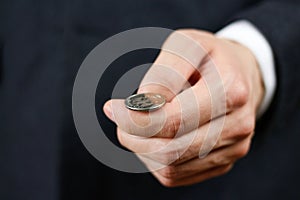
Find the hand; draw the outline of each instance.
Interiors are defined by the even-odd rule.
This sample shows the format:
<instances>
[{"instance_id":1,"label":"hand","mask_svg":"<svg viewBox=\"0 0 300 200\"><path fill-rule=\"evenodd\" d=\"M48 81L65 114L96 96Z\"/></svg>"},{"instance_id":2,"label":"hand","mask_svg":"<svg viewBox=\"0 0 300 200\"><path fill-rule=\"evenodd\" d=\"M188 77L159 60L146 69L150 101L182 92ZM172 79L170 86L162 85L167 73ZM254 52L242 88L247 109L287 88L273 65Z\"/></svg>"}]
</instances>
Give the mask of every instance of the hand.
<instances>
[{"instance_id":1,"label":"hand","mask_svg":"<svg viewBox=\"0 0 300 200\"><path fill-rule=\"evenodd\" d=\"M104 111L109 118L118 125L117 134L120 142L123 146L136 153L163 186L172 187L194 184L227 173L236 161L246 155L249 149L252 137L254 133L256 112L264 94L264 90L257 63L250 50L240 44L228 40L217 38L213 34L203 31L186 29L177 31L166 40L164 47L178 52L192 62L190 62L171 51L162 50L155 62L145 76L139 88L138 93L152 92L164 95L167 100L166 105L157 111L147 113L143 112L130 111L124 107L124 100L109 100L104 107ZM190 39L192 43L182 37L182 35Z\"/></svg>"}]
</instances>

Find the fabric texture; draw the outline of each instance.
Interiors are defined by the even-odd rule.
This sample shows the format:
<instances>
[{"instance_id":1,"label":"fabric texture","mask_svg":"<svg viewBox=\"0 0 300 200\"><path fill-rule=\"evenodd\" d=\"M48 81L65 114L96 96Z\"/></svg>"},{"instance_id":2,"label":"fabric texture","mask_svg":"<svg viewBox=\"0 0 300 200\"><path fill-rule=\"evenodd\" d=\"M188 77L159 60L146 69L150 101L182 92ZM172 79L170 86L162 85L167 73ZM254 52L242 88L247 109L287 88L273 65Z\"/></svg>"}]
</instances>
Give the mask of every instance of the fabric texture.
<instances>
[{"instance_id":1,"label":"fabric texture","mask_svg":"<svg viewBox=\"0 0 300 200\"><path fill-rule=\"evenodd\" d=\"M29 0L25 1L9 0L1 0L0 5L0 158L0 199L11 200L20 199L27 200L90 199L103 199L106 195L111 199L209 199L299 199L300 159L299 143L300 137L300 110L299 70L300 22L299 1L285 0L278 1L240 0L192 0L188 1L172 0L153 0L149 1L113 0L90 1L82 0L67 1L63 0L43 1ZM188 187L172 188L165 188L150 174L130 174L116 171L103 165L92 157L83 146L76 132L72 117L72 87L78 69L86 55L100 42L115 34L132 28L149 26L164 27L173 29L182 28L196 28L216 32L232 22L242 19L248 20L261 31L271 46L274 54L277 78L277 89L273 100L268 110L258 121L251 150L247 156L236 163L235 167L227 175ZM103 115L102 108L105 101L110 98L114 86L123 73L140 64L151 62L155 59L158 51L146 49L129 53L116 60L105 72L98 85L95 107L98 113L99 122L111 140L117 144L115 126Z\"/></svg>"}]
</instances>

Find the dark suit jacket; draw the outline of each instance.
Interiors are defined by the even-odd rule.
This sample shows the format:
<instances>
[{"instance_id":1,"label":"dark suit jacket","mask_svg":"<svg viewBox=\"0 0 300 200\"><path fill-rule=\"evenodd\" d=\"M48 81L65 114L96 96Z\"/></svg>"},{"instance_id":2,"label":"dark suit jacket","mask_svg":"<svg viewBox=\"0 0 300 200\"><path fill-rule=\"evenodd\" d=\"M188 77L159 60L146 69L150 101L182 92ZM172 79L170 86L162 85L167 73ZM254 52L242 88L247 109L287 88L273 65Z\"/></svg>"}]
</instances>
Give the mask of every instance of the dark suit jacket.
<instances>
[{"instance_id":1,"label":"dark suit jacket","mask_svg":"<svg viewBox=\"0 0 300 200\"><path fill-rule=\"evenodd\" d=\"M300 4L298 0L268 0L264 1L254 0L193 0L189 1L171 0L132 1L128 0L117 1L113 0L92 1L82 0L65 1L61 0L44 1L30 0L25 1L4 0L0 2L0 177L0 200L20 199L27 200L41 199L45 200L62 199L100 199L107 195L112 199L296 199L300 198L299 182L300 178L300 122L300 96L299 81L300 67ZM215 32L236 19L248 19L264 34L271 45L275 55L278 84L275 97L270 108L257 124L256 133L251 150L247 157L239 161L230 173L221 177L191 186L171 189L162 187L150 174L129 174L113 170L103 165L92 157L82 145L74 127L71 108L71 98L73 82L77 71L84 58L98 43L118 32L137 27L154 26L170 28L174 29L188 27L207 30ZM122 74L136 65L153 61L157 54L156 50L141 50L124 55L112 64L100 81L97 93L96 104L100 124L112 140L116 142L114 125L103 115L101 107L110 96L114 85Z\"/></svg>"}]
</instances>

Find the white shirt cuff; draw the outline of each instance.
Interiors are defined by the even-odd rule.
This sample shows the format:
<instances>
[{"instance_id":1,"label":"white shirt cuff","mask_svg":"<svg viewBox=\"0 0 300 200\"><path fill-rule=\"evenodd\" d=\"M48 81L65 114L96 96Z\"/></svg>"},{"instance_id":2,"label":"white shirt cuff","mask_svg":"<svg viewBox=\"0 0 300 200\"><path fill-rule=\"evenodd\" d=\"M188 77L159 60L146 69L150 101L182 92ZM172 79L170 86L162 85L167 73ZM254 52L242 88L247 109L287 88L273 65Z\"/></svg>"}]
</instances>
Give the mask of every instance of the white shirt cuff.
<instances>
[{"instance_id":1,"label":"white shirt cuff","mask_svg":"<svg viewBox=\"0 0 300 200\"><path fill-rule=\"evenodd\" d=\"M241 20L230 24L222 29L216 33L216 36L223 38L229 39L237 42L249 48L255 56L260 68L261 73L265 89L265 93L261 104L258 110L257 118L259 118L267 109L271 103L276 87L276 78L274 60L272 50L270 45L263 35L254 25L249 22L245 20Z\"/></svg>"}]
</instances>

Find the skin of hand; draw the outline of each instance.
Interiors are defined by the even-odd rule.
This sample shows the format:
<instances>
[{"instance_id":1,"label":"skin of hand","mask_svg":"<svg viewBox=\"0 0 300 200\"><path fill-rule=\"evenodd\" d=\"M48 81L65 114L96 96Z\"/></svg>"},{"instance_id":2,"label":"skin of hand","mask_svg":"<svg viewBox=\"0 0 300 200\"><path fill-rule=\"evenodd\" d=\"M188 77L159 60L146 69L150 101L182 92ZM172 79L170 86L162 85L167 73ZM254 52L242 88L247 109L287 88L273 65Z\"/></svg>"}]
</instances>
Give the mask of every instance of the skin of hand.
<instances>
[{"instance_id":1,"label":"skin of hand","mask_svg":"<svg viewBox=\"0 0 300 200\"><path fill-rule=\"evenodd\" d=\"M104 106L104 112L117 126L117 135L121 144L136 154L144 163L161 184L167 187L173 187L190 185L225 174L230 171L236 161L248 153L252 137L254 133L256 114L264 94L264 88L257 62L251 51L241 44L228 40L219 38L208 32L191 29L176 30L175 33L184 35L202 46L205 51L197 51L190 54L192 58L197 58L195 62L199 70L195 69L192 64L174 53L162 50L153 65L146 74L139 88L138 93L150 92L159 93L166 97L167 102L161 109L148 113L127 110L124 105L124 100L109 100ZM223 119L222 128L210 152L204 157L199 156L199 151L204 142L205 136L209 128ZM204 78L206 74L213 65L217 70L221 81L216 81L216 86L213 85L214 91L209 91ZM215 102L211 102L211 96L219 94L223 88L225 96L223 104L227 108L220 113L211 113ZM176 47L183 50L196 48L190 46L194 44L181 42L171 35L163 45L168 46L178 43ZM190 91L195 97L194 103L190 103ZM187 79L190 85L186 86ZM221 83L222 87L217 84Z\"/></svg>"}]
</instances>

